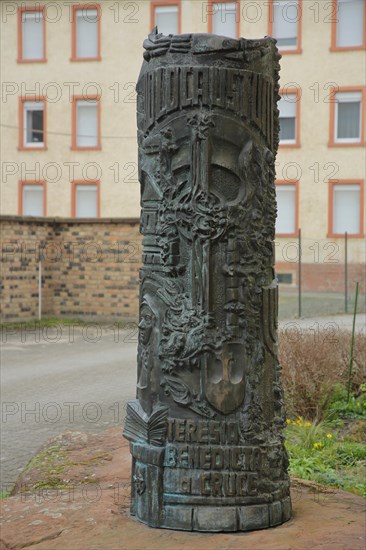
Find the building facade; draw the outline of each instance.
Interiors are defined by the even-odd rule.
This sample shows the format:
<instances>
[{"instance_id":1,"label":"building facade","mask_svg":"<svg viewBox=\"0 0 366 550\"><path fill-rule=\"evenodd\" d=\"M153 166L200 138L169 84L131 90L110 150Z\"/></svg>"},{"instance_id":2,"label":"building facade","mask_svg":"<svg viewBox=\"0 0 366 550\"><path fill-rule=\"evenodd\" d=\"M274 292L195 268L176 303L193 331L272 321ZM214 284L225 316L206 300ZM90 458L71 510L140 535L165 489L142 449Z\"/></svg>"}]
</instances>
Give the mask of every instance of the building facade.
<instances>
[{"instance_id":1,"label":"building facade","mask_svg":"<svg viewBox=\"0 0 366 550\"><path fill-rule=\"evenodd\" d=\"M137 175L136 116L135 86L142 60L142 42L156 24L162 33L211 32L228 36L261 37L269 34L277 38L281 55L280 145L277 160L277 269L283 283L296 284L299 228L303 237L302 260L312 270L315 265L321 279L326 263L340 277L333 264L341 263L346 232L348 261L359 266L364 262L365 174L365 86L366 10L364 0L337 0L308 2L304 0L246 0L214 2L210 0L108 1L88 3L71 2L1 2L1 171L1 215L76 218L133 218L139 216L139 187Z\"/></svg>"}]
</instances>

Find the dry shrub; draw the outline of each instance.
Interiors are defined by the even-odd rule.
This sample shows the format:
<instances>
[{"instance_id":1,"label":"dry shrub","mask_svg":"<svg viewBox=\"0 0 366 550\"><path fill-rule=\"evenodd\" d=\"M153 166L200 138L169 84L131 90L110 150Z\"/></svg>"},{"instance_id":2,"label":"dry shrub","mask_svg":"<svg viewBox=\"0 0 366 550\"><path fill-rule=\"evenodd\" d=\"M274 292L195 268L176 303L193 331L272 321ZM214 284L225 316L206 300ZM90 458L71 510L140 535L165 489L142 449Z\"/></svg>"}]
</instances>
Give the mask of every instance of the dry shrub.
<instances>
[{"instance_id":1,"label":"dry shrub","mask_svg":"<svg viewBox=\"0 0 366 550\"><path fill-rule=\"evenodd\" d=\"M319 331L295 329L292 323L291 328L280 330L279 339L279 357L282 368L282 375L288 416L300 415L311 420L323 418L329 402L332 397L335 383L347 384L350 353L351 335L350 331ZM366 337L360 333L355 335L352 383L352 391L357 394L360 384L364 383L366 378L365 354L366 346Z\"/></svg>"}]
</instances>

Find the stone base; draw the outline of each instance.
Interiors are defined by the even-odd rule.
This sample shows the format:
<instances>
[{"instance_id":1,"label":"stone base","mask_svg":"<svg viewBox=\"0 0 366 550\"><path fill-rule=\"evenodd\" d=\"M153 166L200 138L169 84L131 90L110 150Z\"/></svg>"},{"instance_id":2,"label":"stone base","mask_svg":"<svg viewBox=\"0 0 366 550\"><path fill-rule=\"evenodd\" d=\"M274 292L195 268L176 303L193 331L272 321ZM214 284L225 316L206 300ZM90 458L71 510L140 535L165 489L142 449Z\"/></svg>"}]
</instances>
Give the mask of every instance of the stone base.
<instances>
[{"instance_id":1,"label":"stone base","mask_svg":"<svg viewBox=\"0 0 366 550\"><path fill-rule=\"evenodd\" d=\"M187 470L168 467L165 455L165 447L158 447L139 442L132 442L130 447L133 458L132 471L131 513L140 521L152 527L177 530L211 532L231 532L256 530L277 526L291 519L291 499L287 495L280 499L273 502L267 502L271 495L257 494L256 496L245 494L228 497L206 496L202 494L182 492L184 487L190 487L189 479L186 475ZM192 472L197 479L200 471Z\"/></svg>"},{"instance_id":2,"label":"stone base","mask_svg":"<svg viewBox=\"0 0 366 550\"><path fill-rule=\"evenodd\" d=\"M291 501L289 496L281 501L265 504L241 506L221 506L216 507L212 506L191 506L177 505L173 506L165 505L162 515L162 522L158 527L166 529L207 532L226 532L247 531L263 529L279 525L291 519ZM144 523L149 524L149 521L141 517L136 518Z\"/></svg>"}]
</instances>

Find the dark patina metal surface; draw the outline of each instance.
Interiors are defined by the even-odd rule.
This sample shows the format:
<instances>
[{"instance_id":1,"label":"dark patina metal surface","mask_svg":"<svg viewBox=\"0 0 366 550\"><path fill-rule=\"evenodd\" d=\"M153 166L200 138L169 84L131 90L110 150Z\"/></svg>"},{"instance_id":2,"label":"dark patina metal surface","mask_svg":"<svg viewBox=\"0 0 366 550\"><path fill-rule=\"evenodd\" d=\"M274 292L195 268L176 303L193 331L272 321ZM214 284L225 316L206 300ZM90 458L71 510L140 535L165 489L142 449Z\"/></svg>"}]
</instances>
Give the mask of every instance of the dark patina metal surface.
<instances>
[{"instance_id":1,"label":"dark patina metal surface","mask_svg":"<svg viewBox=\"0 0 366 550\"><path fill-rule=\"evenodd\" d=\"M154 31L145 42L144 61L137 86L137 109L139 160L139 178L141 185L141 231L143 235L143 266L140 273L140 309L137 399L129 403L124 435L129 440L133 459L131 512L140 520L154 527L207 531L233 531L266 528L289 520L291 513L287 457L283 442L284 410L277 351L277 285L274 270L274 232L276 212L274 162L278 144L278 86L279 56L273 38L257 40L233 39L207 34L163 36Z\"/></svg>"}]
</instances>

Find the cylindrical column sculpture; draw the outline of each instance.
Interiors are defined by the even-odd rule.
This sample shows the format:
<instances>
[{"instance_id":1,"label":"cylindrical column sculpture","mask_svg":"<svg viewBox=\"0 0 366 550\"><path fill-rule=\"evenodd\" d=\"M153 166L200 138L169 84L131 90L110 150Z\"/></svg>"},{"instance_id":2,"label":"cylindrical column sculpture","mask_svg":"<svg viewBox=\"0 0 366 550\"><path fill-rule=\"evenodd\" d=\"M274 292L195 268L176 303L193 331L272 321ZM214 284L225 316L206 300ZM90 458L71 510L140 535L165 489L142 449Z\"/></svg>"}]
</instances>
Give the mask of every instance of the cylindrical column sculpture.
<instances>
[{"instance_id":1,"label":"cylindrical column sculpture","mask_svg":"<svg viewBox=\"0 0 366 550\"><path fill-rule=\"evenodd\" d=\"M140 520L154 527L204 531L243 531L275 526L289 519L291 514L287 457L283 441L284 407L277 354L277 285L274 270L274 235L276 212L274 162L278 144L278 86L279 56L273 39L247 40L199 34L161 36L155 29L145 42L144 61L137 85L137 106L139 161L139 178L141 185L141 232L143 236L143 266L140 272L140 313L138 359L137 400L129 402L124 435L130 442L133 463L131 512Z\"/></svg>"}]
</instances>

